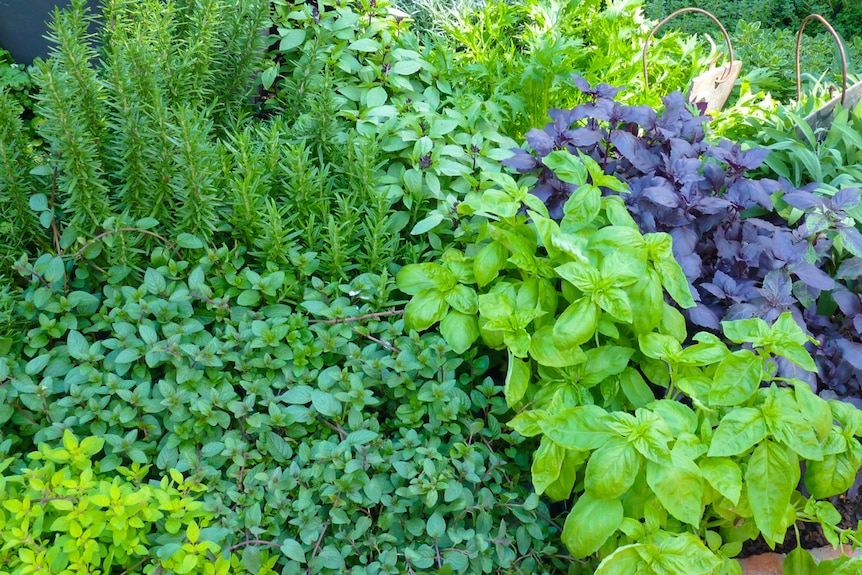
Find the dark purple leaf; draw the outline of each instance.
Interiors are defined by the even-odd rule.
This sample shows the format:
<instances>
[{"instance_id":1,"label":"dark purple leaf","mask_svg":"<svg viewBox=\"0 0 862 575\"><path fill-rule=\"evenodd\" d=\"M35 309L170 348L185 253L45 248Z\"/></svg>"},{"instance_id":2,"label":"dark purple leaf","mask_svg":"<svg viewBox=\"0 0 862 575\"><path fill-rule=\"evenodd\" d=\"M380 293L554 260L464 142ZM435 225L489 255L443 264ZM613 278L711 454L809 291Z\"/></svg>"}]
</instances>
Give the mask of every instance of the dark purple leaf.
<instances>
[{"instance_id":1,"label":"dark purple leaf","mask_svg":"<svg viewBox=\"0 0 862 575\"><path fill-rule=\"evenodd\" d=\"M648 198L654 204L670 208L676 208L679 204L680 197L675 191L672 185L666 180L662 178L655 178L652 185L643 190L644 197Z\"/></svg>"},{"instance_id":2,"label":"dark purple leaf","mask_svg":"<svg viewBox=\"0 0 862 575\"><path fill-rule=\"evenodd\" d=\"M845 288L835 290L832 294L832 296L842 313L849 317L862 313L862 303L859 296L849 291Z\"/></svg>"},{"instance_id":3,"label":"dark purple leaf","mask_svg":"<svg viewBox=\"0 0 862 575\"><path fill-rule=\"evenodd\" d=\"M659 156L648 150L644 141L627 132L616 130L610 132L610 140L616 147L620 154L631 162L633 166L642 172L646 173L651 172L659 165Z\"/></svg>"},{"instance_id":4,"label":"dark purple leaf","mask_svg":"<svg viewBox=\"0 0 862 575\"><path fill-rule=\"evenodd\" d=\"M551 153L555 146L554 138L544 130L533 128L526 133L525 139L532 150L536 152L539 157L544 157Z\"/></svg>"},{"instance_id":5,"label":"dark purple leaf","mask_svg":"<svg viewBox=\"0 0 862 575\"><path fill-rule=\"evenodd\" d=\"M836 211L845 211L853 208L859 203L862 192L859 188L844 188L836 193L831 200L832 209Z\"/></svg>"},{"instance_id":6,"label":"dark purple leaf","mask_svg":"<svg viewBox=\"0 0 862 575\"><path fill-rule=\"evenodd\" d=\"M801 210L805 211L824 206L823 200L817 196L807 191L798 191L787 194L785 194L782 199L791 206Z\"/></svg>"},{"instance_id":7,"label":"dark purple leaf","mask_svg":"<svg viewBox=\"0 0 862 575\"><path fill-rule=\"evenodd\" d=\"M862 344L856 343L843 338L837 340L837 346L841 353L841 358L851 364L856 370L862 370Z\"/></svg>"},{"instance_id":8,"label":"dark purple leaf","mask_svg":"<svg viewBox=\"0 0 862 575\"><path fill-rule=\"evenodd\" d=\"M858 257L853 257L843 261L840 265L835 275L837 279L856 279L862 276L862 258Z\"/></svg>"},{"instance_id":9,"label":"dark purple leaf","mask_svg":"<svg viewBox=\"0 0 862 575\"><path fill-rule=\"evenodd\" d=\"M576 73L572 73L571 77L576 87L583 93L589 93L591 90L591 86L589 82L585 79Z\"/></svg>"},{"instance_id":10,"label":"dark purple leaf","mask_svg":"<svg viewBox=\"0 0 862 575\"><path fill-rule=\"evenodd\" d=\"M707 214L715 214L720 213L728 209L731 205L731 203L725 199L720 197L707 196L700 199L696 202L695 207L700 213Z\"/></svg>"},{"instance_id":11,"label":"dark purple leaf","mask_svg":"<svg viewBox=\"0 0 862 575\"><path fill-rule=\"evenodd\" d=\"M520 173L527 173L532 171L541 166L541 164L538 159L528 152L520 148L514 148L510 150L515 153L512 157L502 160L501 164L514 169Z\"/></svg>"},{"instance_id":12,"label":"dark purple leaf","mask_svg":"<svg viewBox=\"0 0 862 575\"><path fill-rule=\"evenodd\" d=\"M624 106L620 115L620 121L627 123L634 123L645 129L652 129L657 119L657 114L651 107L644 105L639 106Z\"/></svg>"},{"instance_id":13,"label":"dark purple leaf","mask_svg":"<svg viewBox=\"0 0 862 575\"><path fill-rule=\"evenodd\" d=\"M720 331L720 323L719 319L713 311L700 302L696 307L685 310L685 313L690 321L694 324L702 327L716 331Z\"/></svg>"},{"instance_id":14,"label":"dark purple leaf","mask_svg":"<svg viewBox=\"0 0 862 575\"><path fill-rule=\"evenodd\" d=\"M796 300L792 295L792 282L788 273L784 269L769 271L763 281L762 287L758 290L770 307L777 308L788 306L794 304Z\"/></svg>"},{"instance_id":15,"label":"dark purple leaf","mask_svg":"<svg viewBox=\"0 0 862 575\"><path fill-rule=\"evenodd\" d=\"M792 272L802 281L809 286L821 290L831 290L835 288L836 284L834 280L827 274L812 264L806 262L802 262L797 264L793 267Z\"/></svg>"},{"instance_id":16,"label":"dark purple leaf","mask_svg":"<svg viewBox=\"0 0 862 575\"><path fill-rule=\"evenodd\" d=\"M710 162L704 162L702 166L702 170L704 178L708 182L710 187L713 192L719 192L725 187L725 171L717 164Z\"/></svg>"},{"instance_id":17,"label":"dark purple leaf","mask_svg":"<svg viewBox=\"0 0 862 575\"><path fill-rule=\"evenodd\" d=\"M566 131L563 135L564 137L563 143L568 147L573 146L580 148L586 148L594 145L605 139L606 135L605 130L595 129L584 127ZM572 152L575 153L571 148L568 149Z\"/></svg>"}]
</instances>

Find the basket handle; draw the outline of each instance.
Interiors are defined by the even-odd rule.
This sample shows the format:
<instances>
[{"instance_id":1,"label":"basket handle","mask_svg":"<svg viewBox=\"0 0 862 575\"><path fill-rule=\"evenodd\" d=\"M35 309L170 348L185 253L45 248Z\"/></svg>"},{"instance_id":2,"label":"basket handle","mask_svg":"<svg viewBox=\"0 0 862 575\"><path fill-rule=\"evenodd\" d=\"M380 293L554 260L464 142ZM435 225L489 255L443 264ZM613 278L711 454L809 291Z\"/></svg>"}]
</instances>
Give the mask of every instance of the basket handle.
<instances>
[{"instance_id":1,"label":"basket handle","mask_svg":"<svg viewBox=\"0 0 862 575\"><path fill-rule=\"evenodd\" d=\"M847 60L844 47L839 36L833 27L821 16L817 14L811 14L802 20L797 36L795 61L796 67L796 78L797 102L801 101L801 60L800 56L802 36L803 32L808 21L815 19L821 22L831 34L835 40L838 46L842 65L842 93L840 102L843 106L845 100L847 88Z\"/></svg>"},{"instance_id":2,"label":"basket handle","mask_svg":"<svg viewBox=\"0 0 862 575\"><path fill-rule=\"evenodd\" d=\"M704 14L713 20L719 27L725 39L728 49L731 66L734 61L734 56L733 49L730 37L726 29L714 15L707 11L699 8L691 7L686 7L675 11L658 23L650 32L645 42L642 54L645 90L648 90L647 52L652 38L659 28L676 16L682 13L689 12L694 12ZM732 68L728 68L719 80L719 82L726 81Z\"/></svg>"}]
</instances>

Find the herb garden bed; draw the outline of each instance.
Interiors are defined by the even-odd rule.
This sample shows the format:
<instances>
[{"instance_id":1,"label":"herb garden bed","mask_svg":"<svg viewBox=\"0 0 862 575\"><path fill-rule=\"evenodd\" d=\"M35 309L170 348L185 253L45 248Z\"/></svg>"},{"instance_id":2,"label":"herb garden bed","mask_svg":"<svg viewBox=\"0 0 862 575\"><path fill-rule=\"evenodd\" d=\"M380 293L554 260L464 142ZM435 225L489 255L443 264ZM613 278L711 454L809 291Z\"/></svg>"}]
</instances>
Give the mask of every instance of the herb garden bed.
<instances>
[{"instance_id":1,"label":"herb garden bed","mask_svg":"<svg viewBox=\"0 0 862 575\"><path fill-rule=\"evenodd\" d=\"M490 2L431 18L393 16L383 1L116 0L105 5L100 38L91 37L85 0L74 0L50 27L56 44L49 59L28 70L0 67L0 251L0 540L0 563L11 573L338 575L529 573L556 575L740 575L737 557L775 547L803 566L811 559L801 547L861 546L856 485L861 464L862 236L862 116L841 111L828 131L797 134L798 119L824 99L815 94L794 107L746 90L745 71L736 104L710 119L677 91L714 57L706 45L672 31L651 45L650 90L641 90L640 48L651 26L632 1ZM862 559L847 556L816 575L855 575Z\"/></svg>"}]
</instances>

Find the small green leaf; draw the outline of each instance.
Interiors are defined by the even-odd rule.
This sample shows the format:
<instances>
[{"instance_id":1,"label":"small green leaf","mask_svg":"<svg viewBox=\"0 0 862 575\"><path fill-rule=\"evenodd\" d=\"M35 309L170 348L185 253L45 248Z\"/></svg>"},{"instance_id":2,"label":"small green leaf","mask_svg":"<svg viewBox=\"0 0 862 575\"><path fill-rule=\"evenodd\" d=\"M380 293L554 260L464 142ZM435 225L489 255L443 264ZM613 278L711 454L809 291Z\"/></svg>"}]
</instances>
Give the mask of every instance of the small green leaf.
<instances>
[{"instance_id":1,"label":"small green leaf","mask_svg":"<svg viewBox=\"0 0 862 575\"><path fill-rule=\"evenodd\" d=\"M289 538L282 541L281 552L291 560L304 564L306 561L306 556L303 548L295 539Z\"/></svg>"},{"instance_id":2,"label":"small green leaf","mask_svg":"<svg viewBox=\"0 0 862 575\"><path fill-rule=\"evenodd\" d=\"M144 282L145 287L150 294L159 295L165 292L167 286L165 278L156 270L152 268L148 268L145 273Z\"/></svg>"},{"instance_id":3,"label":"small green leaf","mask_svg":"<svg viewBox=\"0 0 862 575\"><path fill-rule=\"evenodd\" d=\"M790 552L785 558L782 563L782 567L784 575L817 575L818 571L817 564L809 551L801 547L797 547Z\"/></svg>"},{"instance_id":4,"label":"small green leaf","mask_svg":"<svg viewBox=\"0 0 862 575\"><path fill-rule=\"evenodd\" d=\"M50 260L45 268L43 275L44 280L49 283L53 283L63 279L65 272L65 265L61 257L55 256Z\"/></svg>"},{"instance_id":5,"label":"small green leaf","mask_svg":"<svg viewBox=\"0 0 862 575\"><path fill-rule=\"evenodd\" d=\"M195 236L191 234L185 233L180 233L177 237L177 245L182 248L189 249L200 249L204 248L204 243L200 239Z\"/></svg>"},{"instance_id":6,"label":"small green leaf","mask_svg":"<svg viewBox=\"0 0 862 575\"><path fill-rule=\"evenodd\" d=\"M423 68L422 60L414 59L410 59L408 60L400 60L391 66L390 73L406 76L414 74Z\"/></svg>"},{"instance_id":7,"label":"small green leaf","mask_svg":"<svg viewBox=\"0 0 862 575\"><path fill-rule=\"evenodd\" d=\"M351 43L348 47L349 49L354 50L361 52L376 52L380 51L380 44L373 39L369 38L362 38Z\"/></svg>"},{"instance_id":8,"label":"small green leaf","mask_svg":"<svg viewBox=\"0 0 862 575\"><path fill-rule=\"evenodd\" d=\"M286 52L301 45L305 41L306 35L306 30L301 28L289 29L285 34L283 34L279 43L279 51Z\"/></svg>"},{"instance_id":9,"label":"small green leaf","mask_svg":"<svg viewBox=\"0 0 862 575\"><path fill-rule=\"evenodd\" d=\"M569 551L575 558L580 559L588 557L597 551L611 535L615 533L622 523L624 516L622 503L619 499L605 500L596 499L584 492L578 499L566 519L561 538Z\"/></svg>"},{"instance_id":10,"label":"small green leaf","mask_svg":"<svg viewBox=\"0 0 862 575\"><path fill-rule=\"evenodd\" d=\"M455 276L447 269L440 265L432 263L424 263L422 264L411 264L403 267L396 276L396 284L399 290L409 295L417 295L422 292L433 288L443 292L453 289L457 282Z\"/></svg>"},{"instance_id":11,"label":"small green leaf","mask_svg":"<svg viewBox=\"0 0 862 575\"><path fill-rule=\"evenodd\" d=\"M433 539L437 539L443 536L446 531L446 523L442 516L439 512L435 512L427 519L426 530L429 536Z\"/></svg>"},{"instance_id":12,"label":"small green leaf","mask_svg":"<svg viewBox=\"0 0 862 575\"><path fill-rule=\"evenodd\" d=\"M328 417L336 417L342 414L342 405L334 396L321 390L313 389L311 391L311 398L312 406L322 415Z\"/></svg>"}]
</instances>

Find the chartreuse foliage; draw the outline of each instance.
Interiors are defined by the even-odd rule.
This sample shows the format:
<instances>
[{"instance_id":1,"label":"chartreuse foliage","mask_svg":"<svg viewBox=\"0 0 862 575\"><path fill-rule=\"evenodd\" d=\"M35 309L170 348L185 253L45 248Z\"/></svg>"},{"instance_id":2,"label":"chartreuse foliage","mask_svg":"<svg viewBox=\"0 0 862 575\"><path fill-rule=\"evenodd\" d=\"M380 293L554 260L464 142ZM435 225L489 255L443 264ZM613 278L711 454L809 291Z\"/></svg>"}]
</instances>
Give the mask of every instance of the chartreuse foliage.
<instances>
[{"instance_id":1,"label":"chartreuse foliage","mask_svg":"<svg viewBox=\"0 0 862 575\"><path fill-rule=\"evenodd\" d=\"M242 249L178 247L154 250L140 281L113 278L101 286L72 262L49 256L20 264L27 284L14 311L25 333L20 340L7 340L0 362L0 450L3 456L25 453L41 443L58 445L69 432L98 436L82 445L103 447L105 453L93 467L94 478L134 470L128 481L137 484L182 472L185 486L198 492L207 514L192 517L202 529L198 544L217 545L219 558L234 550L230 571L255 573L392 574L449 569L454 573L564 572L568 556L557 548L559 528L528 484L530 440L502 429L498 419L508 410L501 387L488 376L489 358L472 352L457 356L438 335L405 332L399 309L381 309L393 288L384 277L364 274L343 285L305 279L300 301L290 299L297 291L289 274L275 268L257 272L246 265ZM166 561L190 542L165 535L141 544ZM200 240L183 235L181 245L202 246Z\"/></svg>"},{"instance_id":2,"label":"chartreuse foliage","mask_svg":"<svg viewBox=\"0 0 862 575\"><path fill-rule=\"evenodd\" d=\"M536 492L555 500L574 499L561 538L575 558L596 557L599 575L739 573L738 565L728 559L738 553L743 541L762 535L771 546L783 541L787 530L798 520L819 522L831 542L856 541L856 534L836 528L840 516L826 499L849 489L862 462L862 413L846 403L819 399L805 382L774 377L776 358L781 357L810 372L816 367L804 346L809 339L788 313L771 325L760 319L723 322L725 340L704 331L689 338L682 314L664 300L667 295L683 308L694 305L686 278L673 256L669 234L640 232L618 195L602 196L599 186L625 192L624 186L589 157L555 150L541 160L574 188L559 222L549 219L546 204L507 176L489 175L496 185L469 197L458 210L479 232L445 254L440 262L407 266L396 276L399 289L413 296L404 313L408 328L425 329L440 322L439 330L455 349L469 349L480 337L485 345L509 353L503 392L508 405L519 413L507 424L521 434L542 440L533 456L532 479Z\"/></svg>"},{"instance_id":3,"label":"chartreuse foliage","mask_svg":"<svg viewBox=\"0 0 862 575\"><path fill-rule=\"evenodd\" d=\"M204 487L186 481L181 473L173 470L158 482L144 482L150 466L137 464L102 473L96 460L105 443L105 438L87 437L79 441L67 428L63 435L61 445L55 448L42 444L28 456L31 462L25 463L10 457L0 464L0 489L4 493L0 510L0 561L4 572L13 575L45 573L72 575L87 573L128 573L227 574L231 561L221 556L219 546L207 539L215 518L199 499Z\"/></svg>"}]
</instances>

